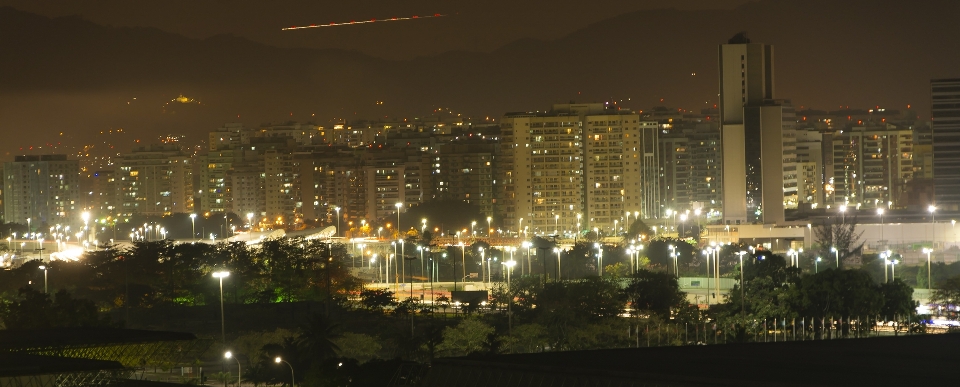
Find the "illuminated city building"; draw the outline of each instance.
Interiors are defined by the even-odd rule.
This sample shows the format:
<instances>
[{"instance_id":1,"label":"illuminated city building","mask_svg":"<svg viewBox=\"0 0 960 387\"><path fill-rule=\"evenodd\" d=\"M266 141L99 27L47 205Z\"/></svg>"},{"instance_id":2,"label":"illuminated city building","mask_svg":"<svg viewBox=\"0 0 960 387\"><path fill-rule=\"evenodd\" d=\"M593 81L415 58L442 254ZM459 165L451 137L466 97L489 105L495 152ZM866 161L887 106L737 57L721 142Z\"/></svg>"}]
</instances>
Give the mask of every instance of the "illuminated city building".
<instances>
[{"instance_id":1,"label":"illuminated city building","mask_svg":"<svg viewBox=\"0 0 960 387\"><path fill-rule=\"evenodd\" d=\"M131 152L120 156L116 160L115 185L119 197L117 215L121 218L127 218L134 215L158 216L191 212L194 204L193 199L192 161L190 155L183 152L178 144L158 144L138 147Z\"/></svg>"},{"instance_id":2,"label":"illuminated city building","mask_svg":"<svg viewBox=\"0 0 960 387\"><path fill-rule=\"evenodd\" d=\"M3 163L3 193L4 221L37 227L45 223L50 224L74 221L79 215L79 162L75 160L68 160L66 155L61 154L35 155L15 156L14 161Z\"/></svg>"},{"instance_id":3,"label":"illuminated city building","mask_svg":"<svg viewBox=\"0 0 960 387\"><path fill-rule=\"evenodd\" d=\"M940 208L953 211L960 210L960 78L952 79L937 79L931 81L932 101L931 115L933 143L933 170L935 189L935 205Z\"/></svg>"}]
</instances>

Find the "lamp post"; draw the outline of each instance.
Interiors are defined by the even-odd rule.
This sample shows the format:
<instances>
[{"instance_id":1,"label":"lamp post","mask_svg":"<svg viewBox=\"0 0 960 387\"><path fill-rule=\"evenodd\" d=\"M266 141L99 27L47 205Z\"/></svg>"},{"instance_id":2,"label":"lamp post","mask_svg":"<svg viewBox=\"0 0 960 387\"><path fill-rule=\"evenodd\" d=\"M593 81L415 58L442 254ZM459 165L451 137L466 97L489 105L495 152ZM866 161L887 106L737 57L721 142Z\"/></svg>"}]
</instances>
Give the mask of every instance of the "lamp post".
<instances>
[{"instance_id":1,"label":"lamp post","mask_svg":"<svg viewBox=\"0 0 960 387\"><path fill-rule=\"evenodd\" d=\"M513 296L510 290L511 279L511 274L512 270L516 263L511 256L511 260L503 263L507 268L507 282L508 304L508 309L507 313L508 317L508 333L512 333L512 306Z\"/></svg>"},{"instance_id":2,"label":"lamp post","mask_svg":"<svg viewBox=\"0 0 960 387\"><path fill-rule=\"evenodd\" d=\"M895 276L895 265L899 263L899 260L895 259L893 260L892 260L890 264L891 266L891 280L894 281L895 281L896 277Z\"/></svg>"},{"instance_id":3,"label":"lamp post","mask_svg":"<svg viewBox=\"0 0 960 387\"><path fill-rule=\"evenodd\" d=\"M478 249L481 255L480 267L481 269L481 282L485 284L486 284L487 280L487 276L483 274L484 270L484 262L486 262L485 257L485 249L482 247L478 247Z\"/></svg>"},{"instance_id":4,"label":"lamp post","mask_svg":"<svg viewBox=\"0 0 960 387\"><path fill-rule=\"evenodd\" d=\"M815 274L818 273L818 267L819 261L820 263L822 259L821 257L817 257L815 260Z\"/></svg>"},{"instance_id":5,"label":"lamp post","mask_svg":"<svg viewBox=\"0 0 960 387\"><path fill-rule=\"evenodd\" d=\"M842 221L842 225L845 225L845 214L847 207L846 205L841 205L839 208L839 212L841 213Z\"/></svg>"},{"instance_id":6,"label":"lamp post","mask_svg":"<svg viewBox=\"0 0 960 387\"><path fill-rule=\"evenodd\" d=\"M487 236L490 237L491 235L490 231L492 226L491 221L492 223L492 217L488 216L486 219L488 224L487 232L488 230Z\"/></svg>"},{"instance_id":7,"label":"lamp post","mask_svg":"<svg viewBox=\"0 0 960 387\"><path fill-rule=\"evenodd\" d=\"M673 258L674 262L675 270L675 276L679 279L678 262L678 261L676 257L676 253L675 246L673 245L669 245L668 248L669 249L671 258Z\"/></svg>"},{"instance_id":8,"label":"lamp post","mask_svg":"<svg viewBox=\"0 0 960 387\"><path fill-rule=\"evenodd\" d=\"M931 279L931 254L933 250L934 249L927 248L923 248L923 252L927 255L928 277L928 281L927 285L928 289L933 289Z\"/></svg>"},{"instance_id":9,"label":"lamp post","mask_svg":"<svg viewBox=\"0 0 960 387\"><path fill-rule=\"evenodd\" d=\"M559 235L559 218L560 218L559 214L556 214L555 217L555 230L554 234Z\"/></svg>"},{"instance_id":10,"label":"lamp post","mask_svg":"<svg viewBox=\"0 0 960 387\"><path fill-rule=\"evenodd\" d=\"M740 280L741 296L741 311L742 315L745 315L745 306L744 299L745 295L744 286L744 272L743 261L742 257L747 252L742 250L737 253L739 257L740 265L740 272L741 276Z\"/></svg>"},{"instance_id":11,"label":"lamp post","mask_svg":"<svg viewBox=\"0 0 960 387\"><path fill-rule=\"evenodd\" d=\"M221 328L222 343L225 345L225 324L224 309L223 286L223 278L228 277L230 273L227 271L218 271L213 273L214 277L219 279L220 294Z\"/></svg>"},{"instance_id":12,"label":"lamp post","mask_svg":"<svg viewBox=\"0 0 960 387\"><path fill-rule=\"evenodd\" d=\"M880 259L881 257L884 267L884 274L885 278L884 281L885 283L889 282L888 272L887 267L889 264L888 256L886 252L881 252L880 255Z\"/></svg>"},{"instance_id":13,"label":"lamp post","mask_svg":"<svg viewBox=\"0 0 960 387\"><path fill-rule=\"evenodd\" d=\"M557 269L557 281L559 282L561 279L561 249L555 246L554 250L557 254L557 262L558 260Z\"/></svg>"},{"instance_id":14,"label":"lamp post","mask_svg":"<svg viewBox=\"0 0 960 387\"><path fill-rule=\"evenodd\" d=\"M337 214L337 231L336 229L337 236L340 236L341 231L340 230L340 208L341 207L338 206L334 207L334 209Z\"/></svg>"},{"instance_id":15,"label":"lamp post","mask_svg":"<svg viewBox=\"0 0 960 387\"><path fill-rule=\"evenodd\" d=\"M225 358L228 359L232 358L236 360L238 364L238 387L240 387L241 383L241 364L238 358L234 357L232 353L230 351L226 351L224 355Z\"/></svg>"},{"instance_id":16,"label":"lamp post","mask_svg":"<svg viewBox=\"0 0 960 387\"><path fill-rule=\"evenodd\" d=\"M44 271L44 293L48 293L47 278L48 269L47 268L45 265L42 265L38 268Z\"/></svg>"},{"instance_id":17,"label":"lamp post","mask_svg":"<svg viewBox=\"0 0 960 387\"><path fill-rule=\"evenodd\" d=\"M195 213L191 213L189 217L190 217L191 221L192 228L191 239L195 239L196 235L195 230L195 221L196 215Z\"/></svg>"},{"instance_id":18,"label":"lamp post","mask_svg":"<svg viewBox=\"0 0 960 387\"><path fill-rule=\"evenodd\" d=\"M293 368L291 364L280 357L277 357L273 360L278 364L282 362L287 364L291 371L291 387L295 387L295 376Z\"/></svg>"},{"instance_id":19,"label":"lamp post","mask_svg":"<svg viewBox=\"0 0 960 387\"><path fill-rule=\"evenodd\" d=\"M836 266L839 270L839 250L835 247L831 247L831 252L835 252Z\"/></svg>"},{"instance_id":20,"label":"lamp post","mask_svg":"<svg viewBox=\"0 0 960 387\"><path fill-rule=\"evenodd\" d=\"M471 223L470 236L475 236L475 226L477 222L476 221L472 221Z\"/></svg>"},{"instance_id":21,"label":"lamp post","mask_svg":"<svg viewBox=\"0 0 960 387\"><path fill-rule=\"evenodd\" d=\"M883 223L883 219L884 209L882 208L878 208L877 211L878 216L879 214L880 222L880 232L881 230L880 242L883 243L884 239L883 234L884 230Z\"/></svg>"},{"instance_id":22,"label":"lamp post","mask_svg":"<svg viewBox=\"0 0 960 387\"><path fill-rule=\"evenodd\" d=\"M602 264L603 252L602 245L599 243L595 243L594 247L598 249L598 276L602 277Z\"/></svg>"}]
</instances>

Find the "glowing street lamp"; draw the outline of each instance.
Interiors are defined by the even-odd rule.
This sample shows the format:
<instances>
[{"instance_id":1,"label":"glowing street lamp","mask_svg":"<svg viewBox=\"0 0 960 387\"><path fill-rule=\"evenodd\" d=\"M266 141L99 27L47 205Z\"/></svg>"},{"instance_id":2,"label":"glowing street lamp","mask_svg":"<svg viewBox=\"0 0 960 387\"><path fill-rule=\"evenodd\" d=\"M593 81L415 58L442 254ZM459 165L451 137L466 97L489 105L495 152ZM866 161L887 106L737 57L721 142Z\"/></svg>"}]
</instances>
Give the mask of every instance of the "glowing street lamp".
<instances>
[{"instance_id":1,"label":"glowing street lamp","mask_svg":"<svg viewBox=\"0 0 960 387\"><path fill-rule=\"evenodd\" d=\"M295 376L294 371L291 364L280 357L277 357L273 360L278 364L282 362L287 364L291 371L291 387L295 387Z\"/></svg>"},{"instance_id":2,"label":"glowing street lamp","mask_svg":"<svg viewBox=\"0 0 960 387\"><path fill-rule=\"evenodd\" d=\"M922 252L927 255L928 276L928 280L927 285L928 289L933 289L932 283L931 280L931 254L934 250L930 248L923 248Z\"/></svg>"},{"instance_id":3,"label":"glowing street lamp","mask_svg":"<svg viewBox=\"0 0 960 387\"><path fill-rule=\"evenodd\" d=\"M228 351L226 351L224 355L225 358L228 359L232 358L236 360L238 364L238 385L236 386L240 387L241 385L241 365L239 359L233 356L232 352Z\"/></svg>"},{"instance_id":4,"label":"glowing street lamp","mask_svg":"<svg viewBox=\"0 0 960 387\"><path fill-rule=\"evenodd\" d=\"M195 213L191 213L189 217L190 217L191 221L192 229L191 239L195 239L196 238L195 227L195 219L197 215Z\"/></svg>"},{"instance_id":5,"label":"glowing street lamp","mask_svg":"<svg viewBox=\"0 0 960 387\"><path fill-rule=\"evenodd\" d=\"M397 209L397 226L398 238L402 238L401 233L402 229L400 225L400 211L403 206L402 202L398 202L394 205Z\"/></svg>"},{"instance_id":6,"label":"glowing street lamp","mask_svg":"<svg viewBox=\"0 0 960 387\"><path fill-rule=\"evenodd\" d=\"M42 265L38 267L38 268L44 271L44 293L48 293L48 287L47 282L48 270L46 266L44 265Z\"/></svg>"},{"instance_id":7,"label":"glowing street lamp","mask_svg":"<svg viewBox=\"0 0 960 387\"><path fill-rule=\"evenodd\" d=\"M818 265L822 260L822 258L820 257L816 257L815 262L815 274L818 273Z\"/></svg>"},{"instance_id":8,"label":"glowing street lamp","mask_svg":"<svg viewBox=\"0 0 960 387\"><path fill-rule=\"evenodd\" d=\"M557 269L557 281L561 281L561 251L563 251L559 248L554 248L554 250L557 254L557 262L558 260Z\"/></svg>"},{"instance_id":9,"label":"glowing street lamp","mask_svg":"<svg viewBox=\"0 0 960 387\"><path fill-rule=\"evenodd\" d=\"M598 276L602 276L602 267L603 249L601 244L599 243L595 243L594 246L598 251Z\"/></svg>"},{"instance_id":10,"label":"glowing street lamp","mask_svg":"<svg viewBox=\"0 0 960 387\"><path fill-rule=\"evenodd\" d=\"M835 254L836 262L836 266L839 270L839 252L837 248L835 247L831 247L831 252L834 252Z\"/></svg>"},{"instance_id":11,"label":"glowing street lamp","mask_svg":"<svg viewBox=\"0 0 960 387\"><path fill-rule=\"evenodd\" d=\"M227 271L218 271L213 273L213 277L218 278L219 282L220 292L220 298L221 320L221 324L222 342L225 346L225 324L224 309L223 288L222 284L223 282L223 278L228 277L230 273Z\"/></svg>"}]
</instances>

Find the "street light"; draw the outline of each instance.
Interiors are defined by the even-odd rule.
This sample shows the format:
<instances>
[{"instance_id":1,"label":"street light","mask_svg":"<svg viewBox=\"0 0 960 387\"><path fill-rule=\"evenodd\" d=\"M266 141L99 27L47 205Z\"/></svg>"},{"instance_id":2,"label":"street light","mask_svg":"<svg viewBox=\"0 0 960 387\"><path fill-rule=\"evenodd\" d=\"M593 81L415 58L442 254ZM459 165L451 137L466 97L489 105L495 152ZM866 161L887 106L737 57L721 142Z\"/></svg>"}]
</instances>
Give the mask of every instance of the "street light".
<instances>
[{"instance_id":1,"label":"street light","mask_svg":"<svg viewBox=\"0 0 960 387\"><path fill-rule=\"evenodd\" d=\"M273 360L278 364L282 362L287 364L291 371L291 387L295 387L295 376L294 371L291 364L280 357L277 357Z\"/></svg>"},{"instance_id":2,"label":"street light","mask_svg":"<svg viewBox=\"0 0 960 387\"><path fill-rule=\"evenodd\" d=\"M44 271L44 293L48 293L47 278L48 269L47 268L45 265L42 265L38 268Z\"/></svg>"},{"instance_id":3,"label":"street light","mask_svg":"<svg viewBox=\"0 0 960 387\"><path fill-rule=\"evenodd\" d=\"M818 267L819 261L820 263L822 259L821 257L817 257L815 261L815 274L818 273Z\"/></svg>"},{"instance_id":4,"label":"street light","mask_svg":"<svg viewBox=\"0 0 960 387\"><path fill-rule=\"evenodd\" d=\"M883 234L884 230L883 223L883 219L884 209L882 208L877 208L877 214L879 215L880 221L880 227L881 235L880 240L882 244L884 239Z\"/></svg>"},{"instance_id":5,"label":"street light","mask_svg":"<svg viewBox=\"0 0 960 387\"><path fill-rule=\"evenodd\" d=\"M398 238L402 238L401 233L402 230L400 224L400 211L403 206L402 202L398 202L394 205L397 209L397 226Z\"/></svg>"},{"instance_id":6,"label":"street light","mask_svg":"<svg viewBox=\"0 0 960 387\"><path fill-rule=\"evenodd\" d=\"M238 364L238 387L240 387L241 383L241 364L238 358L234 357L230 351L226 351L224 355L225 358L228 359L232 358L236 360Z\"/></svg>"},{"instance_id":7,"label":"street light","mask_svg":"<svg viewBox=\"0 0 960 387\"><path fill-rule=\"evenodd\" d=\"M928 284L927 282L928 289L933 289L931 279L931 254L933 250L934 249L927 248L923 248L923 253L927 254L928 272Z\"/></svg>"},{"instance_id":8,"label":"street light","mask_svg":"<svg viewBox=\"0 0 960 387\"><path fill-rule=\"evenodd\" d=\"M603 252L602 245L599 243L595 243L594 247L598 249L598 276L602 276L602 262Z\"/></svg>"},{"instance_id":9,"label":"street light","mask_svg":"<svg viewBox=\"0 0 960 387\"><path fill-rule=\"evenodd\" d=\"M837 248L835 247L831 247L831 252L834 252L835 254L837 268L839 269L839 252Z\"/></svg>"},{"instance_id":10,"label":"street light","mask_svg":"<svg viewBox=\"0 0 960 387\"><path fill-rule=\"evenodd\" d=\"M336 233L337 231L337 236L340 236L340 207L338 206L333 209L336 211L337 215L337 228Z\"/></svg>"},{"instance_id":11,"label":"street light","mask_svg":"<svg viewBox=\"0 0 960 387\"><path fill-rule=\"evenodd\" d=\"M885 252L881 252L880 254L880 258L882 259L884 266L884 274L885 278L884 281L885 283L889 282L889 280L887 266L889 264L889 260L887 258L890 256Z\"/></svg>"},{"instance_id":12,"label":"street light","mask_svg":"<svg viewBox=\"0 0 960 387\"><path fill-rule=\"evenodd\" d=\"M747 252L742 250L737 253L739 257L740 265L740 272L741 276L740 280L741 296L741 312L743 316L745 313L745 308L744 299L745 295L744 288L744 269L742 256Z\"/></svg>"},{"instance_id":13,"label":"street light","mask_svg":"<svg viewBox=\"0 0 960 387\"><path fill-rule=\"evenodd\" d=\"M488 216L487 218L488 228L487 227L488 235L486 236L490 237L490 233L491 227L492 217Z\"/></svg>"},{"instance_id":14,"label":"street light","mask_svg":"<svg viewBox=\"0 0 960 387\"><path fill-rule=\"evenodd\" d=\"M679 279L678 262L676 251L674 245L669 245L668 248L670 250L670 254L671 258L673 258L675 266L675 276Z\"/></svg>"},{"instance_id":15,"label":"street light","mask_svg":"<svg viewBox=\"0 0 960 387\"><path fill-rule=\"evenodd\" d=\"M559 282L561 279L561 249L555 247L554 250L557 254L557 258L558 262L557 267L557 281Z\"/></svg>"},{"instance_id":16,"label":"street light","mask_svg":"<svg viewBox=\"0 0 960 387\"><path fill-rule=\"evenodd\" d=\"M929 211L931 215L932 237L932 247L935 247L935 236L936 232L935 227L936 229L935 222L935 216L936 206L932 205L928 206L928 211Z\"/></svg>"},{"instance_id":17,"label":"street light","mask_svg":"<svg viewBox=\"0 0 960 387\"><path fill-rule=\"evenodd\" d=\"M223 288L222 284L223 282L223 278L228 277L230 273L227 271L218 271L213 273L213 276L219 280L220 294L221 323L222 342L225 346L225 322L224 311Z\"/></svg>"},{"instance_id":18,"label":"street light","mask_svg":"<svg viewBox=\"0 0 960 387\"><path fill-rule=\"evenodd\" d=\"M193 239L196 237L195 228L195 221L196 215L197 214L194 213L190 214L192 229L191 239Z\"/></svg>"}]
</instances>

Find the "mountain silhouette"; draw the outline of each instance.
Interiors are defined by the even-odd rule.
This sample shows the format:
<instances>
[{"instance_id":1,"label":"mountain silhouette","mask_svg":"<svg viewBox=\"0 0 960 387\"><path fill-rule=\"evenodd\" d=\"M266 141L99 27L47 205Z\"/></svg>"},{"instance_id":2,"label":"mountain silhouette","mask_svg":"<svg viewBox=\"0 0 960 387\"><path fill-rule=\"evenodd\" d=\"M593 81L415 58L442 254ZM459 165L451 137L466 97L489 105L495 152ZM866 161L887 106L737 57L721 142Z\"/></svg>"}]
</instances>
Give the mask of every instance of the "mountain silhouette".
<instances>
[{"instance_id":1,"label":"mountain silhouette","mask_svg":"<svg viewBox=\"0 0 960 387\"><path fill-rule=\"evenodd\" d=\"M764 0L731 10L703 11L656 10L630 13L596 23L555 41L519 40L488 53L454 52L402 61L383 60L350 51L278 48L231 36L191 39L154 29L101 26L76 17L48 18L6 7L0 9L0 120L0 130L25 133L2 150L9 155L13 146L50 142L46 139L67 128L71 140L108 128L122 127L146 140L164 133L183 133L201 140L209 130L231 120L253 125L270 121L295 120L324 124L340 120L422 116L441 106L469 116L498 116L506 111L544 110L553 102L615 101L630 108L643 109L658 105L697 110L717 103L717 46L741 31L748 31L751 41L775 45L776 97L792 99L796 105L825 109L846 105L861 107L880 105L901 109L908 104L925 117L929 110L929 79L960 75L960 34L953 20L960 12L960 1L938 0L901 3L855 0L839 2L824 0L786 1ZM202 101L199 106L164 110L164 103L180 94Z\"/></svg>"}]
</instances>

